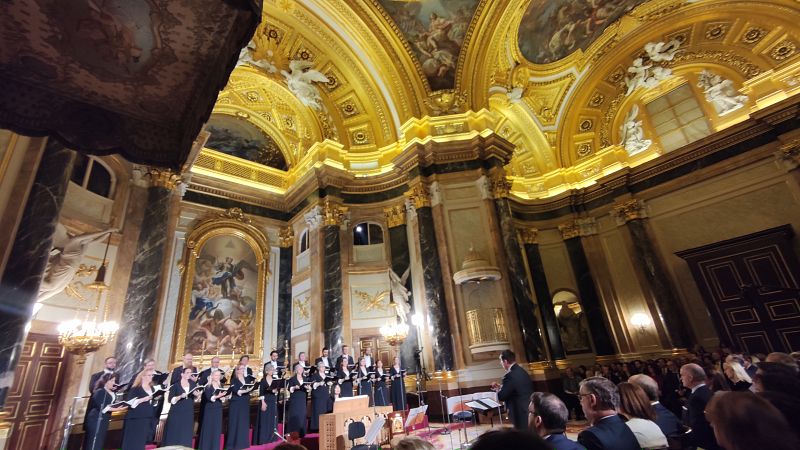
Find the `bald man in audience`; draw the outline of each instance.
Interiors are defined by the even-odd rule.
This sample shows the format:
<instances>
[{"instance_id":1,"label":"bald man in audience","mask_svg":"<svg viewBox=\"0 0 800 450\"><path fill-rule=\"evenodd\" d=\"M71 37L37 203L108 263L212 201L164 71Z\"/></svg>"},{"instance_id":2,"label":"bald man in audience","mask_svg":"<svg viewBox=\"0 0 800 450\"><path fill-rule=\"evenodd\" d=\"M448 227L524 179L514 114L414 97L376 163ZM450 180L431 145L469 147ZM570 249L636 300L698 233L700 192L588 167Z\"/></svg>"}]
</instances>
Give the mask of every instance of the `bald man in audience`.
<instances>
[{"instance_id":1,"label":"bald man in audience","mask_svg":"<svg viewBox=\"0 0 800 450\"><path fill-rule=\"evenodd\" d=\"M705 409L712 396L712 392L706 384L706 374L704 369L697 364L692 363L684 365L680 369L680 378L683 385L687 388L691 390L688 400L687 408L688 412L688 424L692 430L688 436L688 440L691 446L701 447L706 450L722 450L717 443L715 437L714 433L705 415Z\"/></svg>"}]
</instances>

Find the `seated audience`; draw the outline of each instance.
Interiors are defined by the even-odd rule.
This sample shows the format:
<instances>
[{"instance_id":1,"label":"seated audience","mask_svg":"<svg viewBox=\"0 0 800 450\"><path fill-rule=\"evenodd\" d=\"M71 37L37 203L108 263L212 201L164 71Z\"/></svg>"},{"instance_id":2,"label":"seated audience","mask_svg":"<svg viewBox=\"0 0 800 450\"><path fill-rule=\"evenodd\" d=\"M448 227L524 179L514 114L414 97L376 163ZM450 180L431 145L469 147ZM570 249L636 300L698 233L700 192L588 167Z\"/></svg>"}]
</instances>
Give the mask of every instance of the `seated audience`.
<instances>
[{"instance_id":1,"label":"seated audience","mask_svg":"<svg viewBox=\"0 0 800 450\"><path fill-rule=\"evenodd\" d=\"M726 361L723 365L723 370L725 375L732 384L730 389L733 391L742 391L749 390L752 385L752 380L745 370L742 364L735 358L729 361Z\"/></svg>"},{"instance_id":2,"label":"seated audience","mask_svg":"<svg viewBox=\"0 0 800 450\"><path fill-rule=\"evenodd\" d=\"M639 386L647 396L656 416L654 421L659 427L666 437L677 436L683 434L684 428L677 416L660 403L658 399L658 387L656 382L651 377L641 374L632 376L629 380L629 382Z\"/></svg>"},{"instance_id":3,"label":"seated audience","mask_svg":"<svg viewBox=\"0 0 800 450\"><path fill-rule=\"evenodd\" d=\"M706 384L706 374L702 367L692 362L681 367L680 371L681 381L684 386L692 391L688 399L687 408L688 424L692 429L688 436L688 440L689 444L697 447L701 447L706 450L715 450L720 449L715 439L713 431L705 416L705 409L707 404L711 398L712 392Z\"/></svg>"},{"instance_id":4,"label":"seated audience","mask_svg":"<svg viewBox=\"0 0 800 450\"><path fill-rule=\"evenodd\" d=\"M619 394L616 386L607 379L600 377L592 377L584 380L580 383L580 400L583 411L587 419L592 426L581 432L578 437L578 442L589 450L640 450L637 439L618 414L617 409L619 405Z\"/></svg>"},{"instance_id":5,"label":"seated audience","mask_svg":"<svg viewBox=\"0 0 800 450\"><path fill-rule=\"evenodd\" d=\"M495 450L499 449L540 450L550 450L550 448L543 442L539 436L528 431L515 429L500 429L486 432L476 439L470 448L472 450Z\"/></svg>"},{"instance_id":6,"label":"seated audience","mask_svg":"<svg viewBox=\"0 0 800 450\"><path fill-rule=\"evenodd\" d=\"M543 439L549 448L556 450L584 450L584 447L571 440L566 437L565 432L569 414L566 406L563 401L556 396L549 393L536 392L531 396L529 408L529 425L530 429Z\"/></svg>"},{"instance_id":7,"label":"seated audience","mask_svg":"<svg viewBox=\"0 0 800 450\"><path fill-rule=\"evenodd\" d=\"M748 450L766 448L773 450L795 450L800 448L800 441L790 428L783 415L766 400L750 392L730 392L714 396L708 404L706 413L712 425L717 442L726 450Z\"/></svg>"},{"instance_id":8,"label":"seated audience","mask_svg":"<svg viewBox=\"0 0 800 450\"><path fill-rule=\"evenodd\" d=\"M654 421L656 417L656 413L643 389L634 383L624 382L618 385L620 397L620 403L619 412L627 419L626 424L634 434L641 448L645 449L662 448L667 447L667 440L666 436Z\"/></svg>"},{"instance_id":9,"label":"seated audience","mask_svg":"<svg viewBox=\"0 0 800 450\"><path fill-rule=\"evenodd\" d=\"M798 365L797 360L790 355L785 353L779 352L774 352L767 355L765 362L770 362L779 363L787 366L793 369L795 373L798 373Z\"/></svg>"}]
</instances>

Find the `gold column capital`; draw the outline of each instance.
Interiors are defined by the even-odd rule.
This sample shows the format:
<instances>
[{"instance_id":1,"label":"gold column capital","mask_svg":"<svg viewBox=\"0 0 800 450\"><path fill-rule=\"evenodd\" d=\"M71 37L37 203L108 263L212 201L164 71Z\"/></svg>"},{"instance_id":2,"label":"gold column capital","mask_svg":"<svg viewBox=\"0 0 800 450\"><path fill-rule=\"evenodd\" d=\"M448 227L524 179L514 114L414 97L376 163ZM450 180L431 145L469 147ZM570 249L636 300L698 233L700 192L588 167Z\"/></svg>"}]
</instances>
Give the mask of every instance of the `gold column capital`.
<instances>
[{"instance_id":1,"label":"gold column capital","mask_svg":"<svg viewBox=\"0 0 800 450\"><path fill-rule=\"evenodd\" d=\"M527 226L526 226L524 227L519 227L518 230L521 242L524 244L538 244L538 237L539 229Z\"/></svg>"},{"instance_id":2,"label":"gold column capital","mask_svg":"<svg viewBox=\"0 0 800 450\"><path fill-rule=\"evenodd\" d=\"M505 175L504 171L496 171L490 178L490 185L492 194L495 199L506 198L508 197L512 186L512 184Z\"/></svg>"},{"instance_id":3,"label":"gold column capital","mask_svg":"<svg viewBox=\"0 0 800 450\"><path fill-rule=\"evenodd\" d=\"M388 227L391 228L406 224L406 210L405 203L399 204L384 208L384 213L386 217Z\"/></svg>"},{"instance_id":4,"label":"gold column capital","mask_svg":"<svg viewBox=\"0 0 800 450\"><path fill-rule=\"evenodd\" d=\"M794 138L780 145L778 150L776 153L776 157L780 163L781 163L785 166L787 170L793 170L800 167L800 138Z\"/></svg>"},{"instance_id":5,"label":"gold column capital","mask_svg":"<svg viewBox=\"0 0 800 450\"><path fill-rule=\"evenodd\" d=\"M280 228L279 233L279 247L284 248L290 248L293 246L294 236L294 232L292 226L288 226Z\"/></svg>"},{"instance_id":6,"label":"gold column capital","mask_svg":"<svg viewBox=\"0 0 800 450\"><path fill-rule=\"evenodd\" d=\"M647 214L644 202L638 199L631 199L615 205L614 204L612 215L616 220L618 225L623 225L632 220L643 219L647 218Z\"/></svg>"},{"instance_id":7,"label":"gold column capital","mask_svg":"<svg viewBox=\"0 0 800 450\"><path fill-rule=\"evenodd\" d=\"M428 187L421 181L413 186L404 194L406 198L410 200L415 208L430 207L432 206L430 191Z\"/></svg>"},{"instance_id":8,"label":"gold column capital","mask_svg":"<svg viewBox=\"0 0 800 450\"><path fill-rule=\"evenodd\" d=\"M176 189L182 182L181 175L169 169L150 167L147 172L151 187L159 187L170 190Z\"/></svg>"},{"instance_id":9,"label":"gold column capital","mask_svg":"<svg viewBox=\"0 0 800 450\"><path fill-rule=\"evenodd\" d=\"M348 210L348 208L335 203L326 198L323 205L322 212L324 226L341 226L345 223Z\"/></svg>"},{"instance_id":10,"label":"gold column capital","mask_svg":"<svg viewBox=\"0 0 800 450\"><path fill-rule=\"evenodd\" d=\"M562 239L565 240L571 239L577 237L584 237L597 234L597 229L596 220L592 217L574 219L558 226L558 228L562 235Z\"/></svg>"}]
</instances>

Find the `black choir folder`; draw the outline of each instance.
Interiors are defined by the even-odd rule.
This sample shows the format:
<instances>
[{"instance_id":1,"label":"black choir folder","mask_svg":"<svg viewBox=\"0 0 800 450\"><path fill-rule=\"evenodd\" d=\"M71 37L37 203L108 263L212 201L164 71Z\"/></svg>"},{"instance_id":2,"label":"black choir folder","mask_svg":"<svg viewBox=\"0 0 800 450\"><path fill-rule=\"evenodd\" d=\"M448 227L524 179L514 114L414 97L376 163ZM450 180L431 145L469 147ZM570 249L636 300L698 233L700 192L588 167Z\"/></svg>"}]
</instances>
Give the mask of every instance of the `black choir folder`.
<instances>
[{"instance_id":1,"label":"black choir folder","mask_svg":"<svg viewBox=\"0 0 800 450\"><path fill-rule=\"evenodd\" d=\"M231 392L232 386L230 386L226 388L216 388L213 395L219 396L222 394L227 395L231 394Z\"/></svg>"}]
</instances>

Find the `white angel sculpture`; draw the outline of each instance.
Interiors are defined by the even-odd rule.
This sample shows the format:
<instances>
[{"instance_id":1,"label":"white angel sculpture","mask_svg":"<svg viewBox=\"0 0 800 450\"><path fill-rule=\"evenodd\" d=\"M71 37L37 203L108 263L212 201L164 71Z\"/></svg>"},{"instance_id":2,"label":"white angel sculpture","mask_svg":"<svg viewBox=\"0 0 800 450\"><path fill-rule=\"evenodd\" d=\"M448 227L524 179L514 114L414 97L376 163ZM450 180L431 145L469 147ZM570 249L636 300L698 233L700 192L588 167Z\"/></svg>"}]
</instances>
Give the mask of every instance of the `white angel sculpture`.
<instances>
[{"instance_id":1,"label":"white angel sculpture","mask_svg":"<svg viewBox=\"0 0 800 450\"><path fill-rule=\"evenodd\" d=\"M407 317L411 307L410 304L410 292L405 286L407 280L410 274L410 268L407 269L400 278L390 267L389 272L391 286L390 287L393 298L395 302L395 306L397 314L403 323L407 323Z\"/></svg>"},{"instance_id":2,"label":"white angel sculpture","mask_svg":"<svg viewBox=\"0 0 800 450\"><path fill-rule=\"evenodd\" d=\"M722 116L740 108L744 106L748 100L747 96L740 93L734 86L732 81L728 79L724 79L719 75L711 72L707 70L703 70L699 76L697 86L703 89L704 94L707 101L713 104L718 115Z\"/></svg>"},{"instance_id":3,"label":"white angel sculpture","mask_svg":"<svg viewBox=\"0 0 800 450\"><path fill-rule=\"evenodd\" d=\"M41 302L61 293L72 280L79 268L82 259L89 244L98 240L117 229L110 229L99 232L73 236L69 236L63 225L59 224L56 229L53 245L42 280L37 297L37 302Z\"/></svg>"},{"instance_id":4,"label":"white angel sculpture","mask_svg":"<svg viewBox=\"0 0 800 450\"><path fill-rule=\"evenodd\" d=\"M236 67L247 65L249 65L260 68L270 73L277 73L278 69L274 63L265 59L256 60L253 56L256 49L256 44L251 40L240 52ZM271 58L274 54L271 49L267 51L267 56Z\"/></svg>"},{"instance_id":5,"label":"white angel sculpture","mask_svg":"<svg viewBox=\"0 0 800 450\"><path fill-rule=\"evenodd\" d=\"M623 145L627 153L631 156L644 151L652 145L652 140L645 139L642 127L642 121L636 120L639 112L639 106L634 104L631 110L626 116L625 120L620 127L621 145Z\"/></svg>"},{"instance_id":6,"label":"white angel sculpture","mask_svg":"<svg viewBox=\"0 0 800 450\"><path fill-rule=\"evenodd\" d=\"M679 48L681 43L676 38L668 42L651 42L644 45L644 49L650 59L655 62L672 61Z\"/></svg>"},{"instance_id":7,"label":"white angel sculpture","mask_svg":"<svg viewBox=\"0 0 800 450\"><path fill-rule=\"evenodd\" d=\"M312 69L312 62L303 60L291 60L289 64L290 71L281 70L290 91L305 105L317 110L322 110L321 99L319 92L313 82L320 82L326 83L330 80L319 71Z\"/></svg>"}]
</instances>

